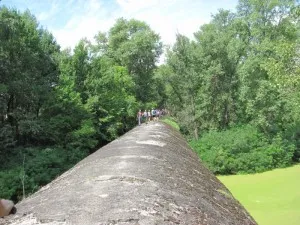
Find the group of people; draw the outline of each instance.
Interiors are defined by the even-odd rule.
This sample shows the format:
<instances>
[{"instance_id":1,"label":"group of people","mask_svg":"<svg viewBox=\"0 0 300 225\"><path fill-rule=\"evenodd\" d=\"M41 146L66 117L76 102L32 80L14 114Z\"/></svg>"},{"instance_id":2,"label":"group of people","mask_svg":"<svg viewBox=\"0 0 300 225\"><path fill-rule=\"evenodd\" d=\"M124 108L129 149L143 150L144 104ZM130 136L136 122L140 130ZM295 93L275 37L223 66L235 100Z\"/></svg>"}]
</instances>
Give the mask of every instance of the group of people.
<instances>
[{"instance_id":1,"label":"group of people","mask_svg":"<svg viewBox=\"0 0 300 225\"><path fill-rule=\"evenodd\" d=\"M157 109L154 109L150 110L146 110L142 112L140 109L137 114L138 125L141 125L141 123L147 123L151 121L158 121L161 116L164 115L164 110Z\"/></svg>"}]
</instances>

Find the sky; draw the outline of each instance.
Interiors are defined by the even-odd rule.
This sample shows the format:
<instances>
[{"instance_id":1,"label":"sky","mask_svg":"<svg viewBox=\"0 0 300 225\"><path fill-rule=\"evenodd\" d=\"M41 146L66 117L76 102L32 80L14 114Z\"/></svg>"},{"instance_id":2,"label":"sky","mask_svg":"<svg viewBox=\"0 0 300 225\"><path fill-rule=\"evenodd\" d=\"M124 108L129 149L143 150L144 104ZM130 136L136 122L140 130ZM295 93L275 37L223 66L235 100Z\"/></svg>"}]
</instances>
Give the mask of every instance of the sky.
<instances>
[{"instance_id":1,"label":"sky","mask_svg":"<svg viewBox=\"0 0 300 225\"><path fill-rule=\"evenodd\" d=\"M2 0L0 4L23 11L29 9L31 13L35 15L41 26L48 29L54 36L62 48L73 48L81 39L85 37L91 40L99 31L106 32L112 27L117 18L123 17L128 20L132 18L144 21L157 33L159 34L163 43L167 45L171 45L175 42L176 32L187 36L193 39L193 33L199 30L200 26L211 21L211 14L216 14L220 8L227 9L234 11L239 0Z\"/></svg>"}]
</instances>

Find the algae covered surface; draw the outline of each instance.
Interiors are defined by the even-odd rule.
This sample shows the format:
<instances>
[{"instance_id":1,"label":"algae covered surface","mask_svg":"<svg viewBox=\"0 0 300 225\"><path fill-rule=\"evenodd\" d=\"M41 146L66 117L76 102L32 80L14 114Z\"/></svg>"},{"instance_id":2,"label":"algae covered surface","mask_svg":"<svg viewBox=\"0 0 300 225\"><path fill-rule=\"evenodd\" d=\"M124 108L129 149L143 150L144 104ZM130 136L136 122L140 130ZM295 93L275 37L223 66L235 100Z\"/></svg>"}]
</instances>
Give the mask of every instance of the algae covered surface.
<instances>
[{"instance_id":1,"label":"algae covered surface","mask_svg":"<svg viewBox=\"0 0 300 225\"><path fill-rule=\"evenodd\" d=\"M300 165L296 165L292 167L281 169L277 169L263 173L247 175L219 176L219 180L230 190L233 195L248 211L252 215L259 225L280 225L284 224L289 225L300 225Z\"/></svg>"}]
</instances>

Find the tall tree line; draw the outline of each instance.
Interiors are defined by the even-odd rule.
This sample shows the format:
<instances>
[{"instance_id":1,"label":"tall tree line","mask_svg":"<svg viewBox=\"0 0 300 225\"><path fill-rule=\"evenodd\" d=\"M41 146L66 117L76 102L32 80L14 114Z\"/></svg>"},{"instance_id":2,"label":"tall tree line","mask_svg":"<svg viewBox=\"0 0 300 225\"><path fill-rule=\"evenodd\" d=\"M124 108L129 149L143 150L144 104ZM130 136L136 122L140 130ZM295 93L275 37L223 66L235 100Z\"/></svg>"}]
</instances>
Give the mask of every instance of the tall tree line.
<instances>
[{"instance_id":1,"label":"tall tree line","mask_svg":"<svg viewBox=\"0 0 300 225\"><path fill-rule=\"evenodd\" d=\"M84 38L73 49L61 50L52 34L40 26L34 16L28 11L23 13L1 6L0 11L0 154L0 187L1 197L17 200L35 191L41 186L46 184L61 173L92 152L132 128L136 123L136 113L140 107L148 107L155 104L155 90L154 73L155 65L162 51L162 46L159 36L151 30L146 23L135 20L118 19L113 27L106 33L99 32L96 36L94 43Z\"/></svg>"},{"instance_id":2,"label":"tall tree line","mask_svg":"<svg viewBox=\"0 0 300 225\"><path fill-rule=\"evenodd\" d=\"M300 133L299 102L300 53L299 44L299 5L293 0L269 0L265 1L251 0L240 0L235 13L225 10L221 10L213 16L211 22L202 26L199 31L195 32L193 41L178 33L176 43L168 51L166 65L161 66L156 72L158 77L167 83L165 89L168 95L167 102L168 107L179 120L183 131L194 139L192 145L212 170L217 173L257 172L276 167L288 165L299 160L300 153L299 137ZM250 143L255 136L259 136L256 145L249 149ZM220 137L227 136L231 142L226 146L226 141ZM243 143L237 143L241 138L245 139ZM262 158L270 160L262 162Z\"/></svg>"},{"instance_id":3,"label":"tall tree line","mask_svg":"<svg viewBox=\"0 0 300 225\"><path fill-rule=\"evenodd\" d=\"M277 167L286 166L299 161L300 155L300 137L299 34L299 6L294 0L240 0L235 13L225 10L221 10L213 16L211 22L200 27L192 40L178 33L176 43L168 49L166 63L157 68L156 64L162 51L162 44L159 37L145 22L120 18L107 33L99 32L95 37L94 41L83 39L73 49L61 50L52 34L40 26L34 16L27 11L23 13L4 7L0 7L0 188L1 197L18 200L35 191L86 156L130 129L136 124L136 113L140 108L145 109L156 106L164 106L178 119L182 132L192 139L191 144L208 167L217 174L226 174L258 172Z\"/></svg>"}]
</instances>

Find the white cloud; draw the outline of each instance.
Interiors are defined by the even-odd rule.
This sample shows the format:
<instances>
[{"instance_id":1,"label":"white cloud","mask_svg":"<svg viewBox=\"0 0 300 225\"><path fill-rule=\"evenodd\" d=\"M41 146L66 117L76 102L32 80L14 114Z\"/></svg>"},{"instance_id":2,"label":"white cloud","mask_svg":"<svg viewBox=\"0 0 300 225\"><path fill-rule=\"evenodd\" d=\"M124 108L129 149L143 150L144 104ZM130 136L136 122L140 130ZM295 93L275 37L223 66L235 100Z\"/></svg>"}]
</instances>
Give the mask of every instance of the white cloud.
<instances>
[{"instance_id":1,"label":"white cloud","mask_svg":"<svg viewBox=\"0 0 300 225\"><path fill-rule=\"evenodd\" d=\"M88 0L83 4L81 6L81 12L79 15L74 9L73 17L69 19L67 23L62 28L58 29L54 28L50 29L53 33L56 38L57 42L64 48L69 47L74 47L79 41L81 39L86 37L91 41L98 31L106 31L114 24L114 19L105 17L109 12L103 5L100 1L94 0Z\"/></svg>"},{"instance_id":2,"label":"white cloud","mask_svg":"<svg viewBox=\"0 0 300 225\"><path fill-rule=\"evenodd\" d=\"M50 10L44 11L40 13L37 15L37 19L40 21L43 21L48 19L55 15L55 14L59 12L59 5L57 1L53 1L51 5L51 6Z\"/></svg>"},{"instance_id":3,"label":"white cloud","mask_svg":"<svg viewBox=\"0 0 300 225\"><path fill-rule=\"evenodd\" d=\"M213 0L210 4L205 0L163 0L115 0L114 6L109 5L107 0L69 0L66 4L72 13L72 17L68 20L66 24L60 28L48 27L52 31L58 42L63 48L68 47L74 47L80 39L86 37L91 40L99 31L106 32L112 27L116 19L122 17L129 19L133 18L144 21L150 25L152 29L160 35L164 44L170 45L174 43L176 35L178 32L192 38L194 32L198 31L199 27L203 24L209 22L211 13L216 13L218 8L229 6L226 8L233 8L238 0L225 0L227 1ZM48 16L41 13L40 18ZM51 9L55 10L54 5ZM218 6L215 5L218 1Z\"/></svg>"},{"instance_id":4,"label":"white cloud","mask_svg":"<svg viewBox=\"0 0 300 225\"><path fill-rule=\"evenodd\" d=\"M159 33L164 44L170 45L174 43L176 38L176 33L180 33L189 37L193 37L193 33L197 31L202 24L209 22L209 18L205 18L200 14L190 13L190 11L194 12L201 9L194 8L190 8L194 5L193 1L181 0L173 0L161 1L145 1L144 5L138 5L139 10L136 10L137 6L133 3L138 1L136 0L117 0L128 3L123 7L124 17L129 18L134 18L145 21L150 25L152 29ZM199 0L197 4L198 6L202 3ZM135 11L134 15L132 15L132 11ZM130 9L130 7L134 8L135 10ZM152 4L148 3L151 2Z\"/></svg>"},{"instance_id":5,"label":"white cloud","mask_svg":"<svg viewBox=\"0 0 300 225\"><path fill-rule=\"evenodd\" d=\"M144 1L138 0L117 0L117 2L123 10L127 13L132 13L137 12L146 8L148 8L157 5L157 2L158 4L159 0L142 0Z\"/></svg>"}]
</instances>

